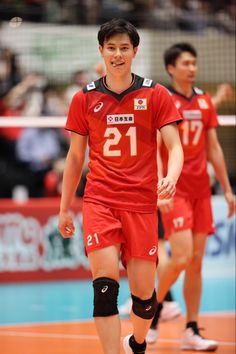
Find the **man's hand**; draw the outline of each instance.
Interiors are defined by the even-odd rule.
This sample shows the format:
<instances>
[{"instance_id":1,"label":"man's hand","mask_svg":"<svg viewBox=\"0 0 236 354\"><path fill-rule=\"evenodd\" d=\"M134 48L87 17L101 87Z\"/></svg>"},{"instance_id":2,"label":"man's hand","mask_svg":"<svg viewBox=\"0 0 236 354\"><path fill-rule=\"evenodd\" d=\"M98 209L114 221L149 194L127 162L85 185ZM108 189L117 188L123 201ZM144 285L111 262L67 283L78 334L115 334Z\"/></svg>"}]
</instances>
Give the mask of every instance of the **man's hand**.
<instances>
[{"instance_id":1,"label":"man's hand","mask_svg":"<svg viewBox=\"0 0 236 354\"><path fill-rule=\"evenodd\" d=\"M59 220L58 229L63 237L64 238L69 238L73 236L75 231L74 224L72 218L69 213L65 212L61 212L59 215Z\"/></svg>"},{"instance_id":2,"label":"man's hand","mask_svg":"<svg viewBox=\"0 0 236 354\"><path fill-rule=\"evenodd\" d=\"M169 199L173 197L175 193L176 189L174 180L168 177L166 177L159 180L157 188L158 190L158 199Z\"/></svg>"},{"instance_id":3,"label":"man's hand","mask_svg":"<svg viewBox=\"0 0 236 354\"><path fill-rule=\"evenodd\" d=\"M173 198L169 198L171 199L164 199L158 200L158 203L157 203L159 210L160 208L161 213L165 213L170 212L173 208Z\"/></svg>"}]
</instances>

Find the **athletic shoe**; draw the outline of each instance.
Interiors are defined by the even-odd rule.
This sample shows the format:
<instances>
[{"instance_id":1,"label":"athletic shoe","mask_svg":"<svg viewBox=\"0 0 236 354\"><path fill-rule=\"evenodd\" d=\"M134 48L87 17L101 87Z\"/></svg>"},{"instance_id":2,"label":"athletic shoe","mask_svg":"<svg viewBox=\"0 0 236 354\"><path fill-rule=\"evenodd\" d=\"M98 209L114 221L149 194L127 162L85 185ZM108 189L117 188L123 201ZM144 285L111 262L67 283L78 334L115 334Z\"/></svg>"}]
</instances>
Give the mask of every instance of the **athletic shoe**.
<instances>
[{"instance_id":1,"label":"athletic shoe","mask_svg":"<svg viewBox=\"0 0 236 354\"><path fill-rule=\"evenodd\" d=\"M172 320L172 319L181 315L181 309L178 303L179 302L173 301L164 301L163 303L163 307L160 314L160 320L163 321L167 321Z\"/></svg>"},{"instance_id":2,"label":"athletic shoe","mask_svg":"<svg viewBox=\"0 0 236 354\"><path fill-rule=\"evenodd\" d=\"M150 328L148 331L147 335L146 336L146 340L147 344L153 344L157 341L158 337L158 330L156 329Z\"/></svg>"},{"instance_id":3,"label":"athletic shoe","mask_svg":"<svg viewBox=\"0 0 236 354\"><path fill-rule=\"evenodd\" d=\"M193 329L191 328L187 328L184 333L182 340L181 349L184 350L190 350L212 352L216 350L218 348L218 344L217 342L213 340L209 340L204 338L199 334L194 333Z\"/></svg>"},{"instance_id":4,"label":"athletic shoe","mask_svg":"<svg viewBox=\"0 0 236 354\"><path fill-rule=\"evenodd\" d=\"M137 354L144 353L146 350L146 344L145 342L142 344L138 346L141 346L141 348L134 351L132 349L130 345L130 338L133 336L131 335L127 335L123 340L123 346L125 353L126 354Z\"/></svg>"},{"instance_id":5,"label":"athletic shoe","mask_svg":"<svg viewBox=\"0 0 236 354\"><path fill-rule=\"evenodd\" d=\"M134 354L132 349L131 348L129 344L129 340L132 335L127 335L123 340L123 346L125 353L126 354Z\"/></svg>"},{"instance_id":6,"label":"athletic shoe","mask_svg":"<svg viewBox=\"0 0 236 354\"><path fill-rule=\"evenodd\" d=\"M119 314L123 316L129 316L131 312L132 306L132 299L130 298L128 298L124 304L119 307Z\"/></svg>"}]
</instances>

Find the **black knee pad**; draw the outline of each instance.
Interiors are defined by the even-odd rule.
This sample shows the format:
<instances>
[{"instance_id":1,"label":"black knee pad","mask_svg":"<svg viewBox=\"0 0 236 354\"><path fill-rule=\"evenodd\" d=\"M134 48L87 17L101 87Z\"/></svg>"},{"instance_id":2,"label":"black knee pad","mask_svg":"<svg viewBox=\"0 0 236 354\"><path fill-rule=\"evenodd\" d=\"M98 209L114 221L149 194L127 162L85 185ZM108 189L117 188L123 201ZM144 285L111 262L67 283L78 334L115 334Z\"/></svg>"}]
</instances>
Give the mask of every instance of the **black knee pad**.
<instances>
[{"instance_id":1,"label":"black knee pad","mask_svg":"<svg viewBox=\"0 0 236 354\"><path fill-rule=\"evenodd\" d=\"M132 309L135 315L136 315L141 318L146 319L151 319L153 318L155 314L157 309L157 305L156 294L155 289L151 298L146 300L143 300L131 294L133 302Z\"/></svg>"},{"instance_id":2,"label":"black knee pad","mask_svg":"<svg viewBox=\"0 0 236 354\"><path fill-rule=\"evenodd\" d=\"M110 316L118 314L117 300L118 298L119 286L118 282L110 278L103 277L99 278L98 278L93 281L94 295L94 307L93 316L96 317L103 317Z\"/></svg>"}]
</instances>

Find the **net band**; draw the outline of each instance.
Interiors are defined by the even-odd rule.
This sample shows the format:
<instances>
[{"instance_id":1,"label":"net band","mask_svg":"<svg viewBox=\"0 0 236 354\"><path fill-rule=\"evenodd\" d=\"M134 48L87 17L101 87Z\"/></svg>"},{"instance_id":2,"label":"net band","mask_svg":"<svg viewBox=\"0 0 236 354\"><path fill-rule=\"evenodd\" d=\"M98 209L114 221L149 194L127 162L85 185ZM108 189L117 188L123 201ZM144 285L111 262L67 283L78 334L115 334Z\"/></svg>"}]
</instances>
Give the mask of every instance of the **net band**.
<instances>
[{"instance_id":1,"label":"net band","mask_svg":"<svg viewBox=\"0 0 236 354\"><path fill-rule=\"evenodd\" d=\"M64 127L66 122L66 117L60 117L45 116L41 117L0 117L0 127L25 127L46 128L57 128ZM221 126L235 126L236 124L236 116L234 115L222 115L217 118L219 118L219 122Z\"/></svg>"}]
</instances>

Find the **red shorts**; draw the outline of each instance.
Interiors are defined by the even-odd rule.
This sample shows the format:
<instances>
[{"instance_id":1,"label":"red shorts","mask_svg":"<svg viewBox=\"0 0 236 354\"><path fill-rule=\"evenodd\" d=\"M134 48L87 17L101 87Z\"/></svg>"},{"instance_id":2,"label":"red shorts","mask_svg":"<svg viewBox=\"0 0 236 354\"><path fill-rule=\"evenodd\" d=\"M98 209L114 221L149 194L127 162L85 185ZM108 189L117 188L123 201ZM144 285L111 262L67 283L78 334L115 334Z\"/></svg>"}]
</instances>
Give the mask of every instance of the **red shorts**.
<instances>
[{"instance_id":1,"label":"red shorts","mask_svg":"<svg viewBox=\"0 0 236 354\"><path fill-rule=\"evenodd\" d=\"M203 198L195 199L185 198L179 197L175 197L174 200L173 210L169 212L164 212L161 214L164 225L165 234L165 238L169 238L171 234L184 230L191 229L193 233L199 233L212 234L215 230L213 222L212 210L211 203L211 198L209 197L202 199Z\"/></svg>"},{"instance_id":2,"label":"red shorts","mask_svg":"<svg viewBox=\"0 0 236 354\"><path fill-rule=\"evenodd\" d=\"M140 213L122 210L113 209L103 205L87 202L83 202L83 230L85 249L87 253L95 250L104 248L111 245L121 244L121 257L123 265L125 266L128 259L133 258L137 258L158 263L158 247L157 224L157 214L155 210L153 213Z\"/></svg>"}]
</instances>

